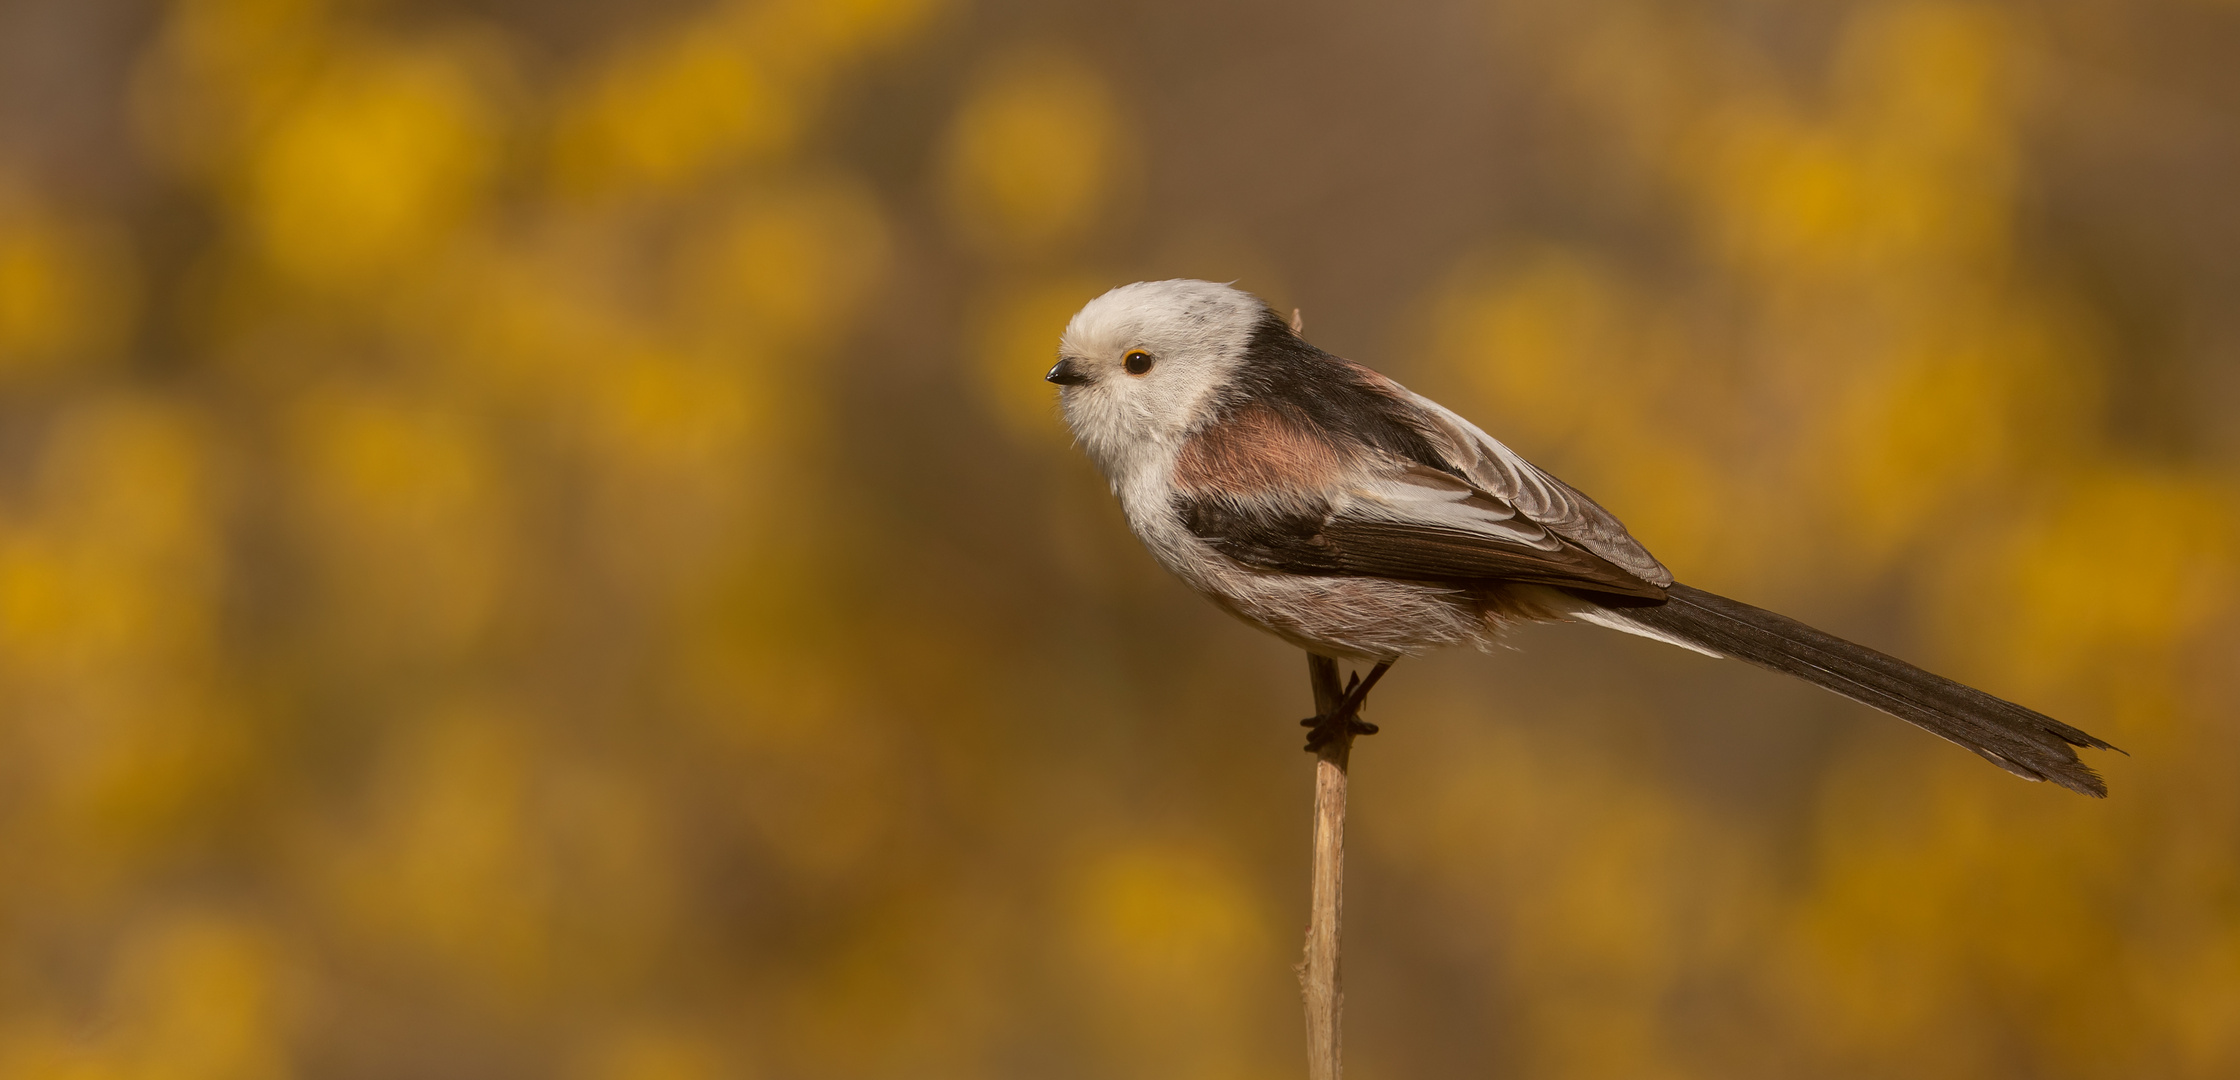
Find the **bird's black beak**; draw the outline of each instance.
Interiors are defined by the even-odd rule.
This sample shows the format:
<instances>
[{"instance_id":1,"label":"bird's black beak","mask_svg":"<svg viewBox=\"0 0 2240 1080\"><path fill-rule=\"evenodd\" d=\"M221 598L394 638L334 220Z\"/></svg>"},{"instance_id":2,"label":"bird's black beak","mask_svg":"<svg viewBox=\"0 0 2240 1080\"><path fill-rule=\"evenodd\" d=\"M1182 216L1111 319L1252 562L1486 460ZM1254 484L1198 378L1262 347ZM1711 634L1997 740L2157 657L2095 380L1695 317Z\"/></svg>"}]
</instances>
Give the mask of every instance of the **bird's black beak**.
<instances>
[{"instance_id":1,"label":"bird's black beak","mask_svg":"<svg viewBox=\"0 0 2240 1080\"><path fill-rule=\"evenodd\" d=\"M1067 358L1057 362L1044 377L1048 382L1062 386L1076 386L1091 382L1092 378L1083 372L1073 359Z\"/></svg>"}]
</instances>

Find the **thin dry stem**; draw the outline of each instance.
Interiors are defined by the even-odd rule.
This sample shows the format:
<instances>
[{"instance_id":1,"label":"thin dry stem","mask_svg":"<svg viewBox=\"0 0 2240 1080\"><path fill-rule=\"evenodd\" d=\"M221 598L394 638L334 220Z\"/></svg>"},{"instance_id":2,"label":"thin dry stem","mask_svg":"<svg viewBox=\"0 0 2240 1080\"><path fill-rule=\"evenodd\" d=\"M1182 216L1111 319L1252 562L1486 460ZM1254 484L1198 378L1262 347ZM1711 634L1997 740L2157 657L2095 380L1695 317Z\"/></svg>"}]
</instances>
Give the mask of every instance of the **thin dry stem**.
<instances>
[{"instance_id":1,"label":"thin dry stem","mask_svg":"<svg viewBox=\"0 0 2240 1080\"><path fill-rule=\"evenodd\" d=\"M1339 967L1343 899L1344 835L1350 750L1354 735L1346 724L1317 751L1314 817L1311 909L1300 973L1306 1016L1310 1080L1339 1080L1342 1069L1342 1027L1343 995ZM1338 708L1343 696L1335 660L1309 654L1309 670L1318 715L1327 716Z\"/></svg>"}]
</instances>

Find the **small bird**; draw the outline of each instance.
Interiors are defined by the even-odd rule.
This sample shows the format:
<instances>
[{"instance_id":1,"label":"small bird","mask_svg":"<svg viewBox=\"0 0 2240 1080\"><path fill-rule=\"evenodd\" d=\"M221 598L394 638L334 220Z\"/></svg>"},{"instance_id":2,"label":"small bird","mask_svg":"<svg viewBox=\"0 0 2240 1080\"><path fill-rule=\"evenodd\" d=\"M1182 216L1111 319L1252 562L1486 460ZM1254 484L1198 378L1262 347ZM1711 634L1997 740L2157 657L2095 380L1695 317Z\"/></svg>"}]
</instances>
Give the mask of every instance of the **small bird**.
<instances>
[{"instance_id":1,"label":"small bird","mask_svg":"<svg viewBox=\"0 0 2240 1080\"><path fill-rule=\"evenodd\" d=\"M2102 798L2106 787L2072 747L2116 748L2072 726L1768 611L1681 584L1611 514L1456 414L1376 372L1317 348L1261 299L1230 286L1195 279L1124 284L1089 302L1067 325L1047 381L1058 385L1066 423L1118 496L1132 529L1160 563L1221 608L1318 656L1374 664L1330 712L1311 719L1310 750L1345 731L1375 731L1357 717L1368 692L1398 658L1453 644L1487 647L1507 624L1538 621L1582 621L1792 675L1915 724L2019 776Z\"/></svg>"}]
</instances>

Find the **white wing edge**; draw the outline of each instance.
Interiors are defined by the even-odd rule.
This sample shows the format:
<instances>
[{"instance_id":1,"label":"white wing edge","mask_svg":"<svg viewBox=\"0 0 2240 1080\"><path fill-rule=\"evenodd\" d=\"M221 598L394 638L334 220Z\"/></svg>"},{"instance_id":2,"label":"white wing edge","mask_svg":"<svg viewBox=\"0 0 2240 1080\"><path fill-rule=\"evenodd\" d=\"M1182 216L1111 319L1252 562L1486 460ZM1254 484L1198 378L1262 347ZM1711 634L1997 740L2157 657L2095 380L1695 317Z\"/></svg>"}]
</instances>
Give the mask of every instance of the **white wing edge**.
<instances>
[{"instance_id":1,"label":"white wing edge","mask_svg":"<svg viewBox=\"0 0 2240 1080\"><path fill-rule=\"evenodd\" d=\"M1605 607L1555 588L1536 586L1534 599L1538 605L1568 620L1589 624L1663 642L1713 658L1726 659L1725 655L1696 644L1666 634L1628 619L1618 610Z\"/></svg>"}]
</instances>

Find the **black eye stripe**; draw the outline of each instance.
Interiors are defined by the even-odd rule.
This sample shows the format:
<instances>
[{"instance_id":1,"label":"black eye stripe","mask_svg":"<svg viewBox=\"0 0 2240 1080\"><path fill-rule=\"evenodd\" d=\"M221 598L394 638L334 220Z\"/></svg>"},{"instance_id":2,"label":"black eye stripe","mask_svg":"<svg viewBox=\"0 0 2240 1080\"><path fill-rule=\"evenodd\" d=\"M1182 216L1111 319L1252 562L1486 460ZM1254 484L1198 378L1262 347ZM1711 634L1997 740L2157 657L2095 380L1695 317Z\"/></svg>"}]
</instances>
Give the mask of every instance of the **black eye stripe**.
<instances>
[{"instance_id":1,"label":"black eye stripe","mask_svg":"<svg viewBox=\"0 0 2240 1080\"><path fill-rule=\"evenodd\" d=\"M1124 365L1127 372L1133 375L1141 375L1147 373L1151 368L1155 360L1149 353L1142 350L1132 350L1124 356Z\"/></svg>"}]
</instances>

